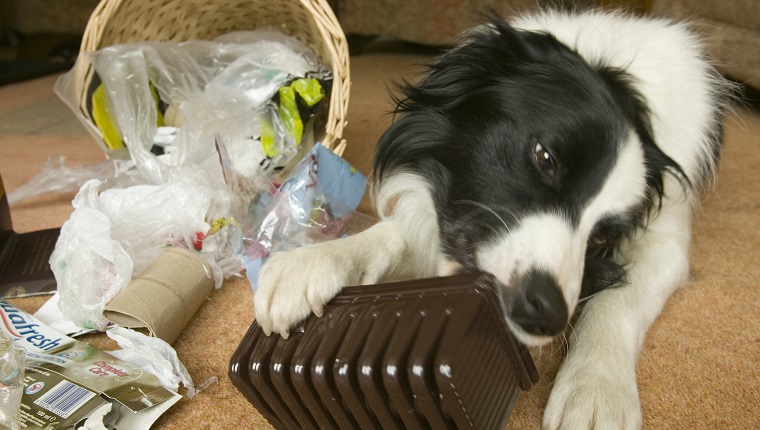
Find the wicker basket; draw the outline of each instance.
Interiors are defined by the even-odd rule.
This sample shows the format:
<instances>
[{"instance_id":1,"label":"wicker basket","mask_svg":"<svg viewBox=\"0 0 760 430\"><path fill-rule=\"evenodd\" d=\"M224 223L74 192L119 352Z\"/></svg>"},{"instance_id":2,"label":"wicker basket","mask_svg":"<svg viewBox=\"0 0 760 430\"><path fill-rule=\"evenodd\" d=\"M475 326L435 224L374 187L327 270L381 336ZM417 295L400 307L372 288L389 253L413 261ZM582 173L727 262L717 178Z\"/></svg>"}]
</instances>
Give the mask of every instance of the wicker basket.
<instances>
[{"instance_id":1,"label":"wicker basket","mask_svg":"<svg viewBox=\"0 0 760 430\"><path fill-rule=\"evenodd\" d=\"M81 46L81 53L93 52L110 45L150 40L161 41L182 41L198 39L208 40L232 31L253 30L264 27L274 28L303 42L313 50L321 63L330 66L333 73L333 81L325 130L320 142L340 156L345 148L345 142L342 138L348 104L350 83L348 46L343 32L334 14L325 0L102 0L93 12L87 25ZM95 72L89 61L77 61L72 71L76 95L82 115L92 122L87 106L88 90Z\"/></svg>"}]
</instances>

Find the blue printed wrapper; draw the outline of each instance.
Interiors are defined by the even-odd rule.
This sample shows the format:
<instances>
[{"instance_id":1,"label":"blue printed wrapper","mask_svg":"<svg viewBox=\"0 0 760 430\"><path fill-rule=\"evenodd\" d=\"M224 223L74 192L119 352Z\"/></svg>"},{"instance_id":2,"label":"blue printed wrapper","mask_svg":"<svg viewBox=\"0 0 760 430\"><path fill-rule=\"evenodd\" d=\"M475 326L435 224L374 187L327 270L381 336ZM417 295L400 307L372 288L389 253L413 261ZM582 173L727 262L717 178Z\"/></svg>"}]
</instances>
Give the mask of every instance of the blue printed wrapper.
<instances>
[{"instance_id":1,"label":"blue printed wrapper","mask_svg":"<svg viewBox=\"0 0 760 430\"><path fill-rule=\"evenodd\" d=\"M247 276L255 293L260 269L271 253L292 249L306 244L321 242L350 235L362 230L372 224L374 220L356 210L366 190L367 178L344 160L318 143L299 163L283 183L269 194L261 197L249 211L249 219L255 220L245 240L245 254L243 258Z\"/></svg>"}]
</instances>

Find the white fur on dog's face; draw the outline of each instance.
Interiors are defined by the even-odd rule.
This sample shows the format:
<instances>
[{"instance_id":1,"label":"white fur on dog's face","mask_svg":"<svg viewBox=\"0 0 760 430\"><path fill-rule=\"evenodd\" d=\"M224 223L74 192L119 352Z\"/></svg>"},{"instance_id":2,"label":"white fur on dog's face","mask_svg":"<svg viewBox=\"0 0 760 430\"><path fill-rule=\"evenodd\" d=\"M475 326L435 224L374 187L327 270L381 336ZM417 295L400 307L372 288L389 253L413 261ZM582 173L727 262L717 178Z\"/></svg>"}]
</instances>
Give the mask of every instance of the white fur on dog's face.
<instances>
[{"instance_id":1,"label":"white fur on dog's face","mask_svg":"<svg viewBox=\"0 0 760 430\"><path fill-rule=\"evenodd\" d=\"M615 216L624 214L641 203L645 196L646 185L644 181L645 171L643 153L635 137L630 136L629 140L622 148L616 163L600 191L583 210L579 225L575 227L563 216L551 213L542 213L528 216L511 229L475 251L477 268L492 274L507 289L514 279L525 274L535 267L553 275L557 281L568 307L568 315L572 314L578 302L583 274L587 241L596 223L605 216ZM510 327L519 340L528 345L540 345L550 342L553 337L528 334L517 324L510 322ZM460 269L460 265L443 256L438 269L440 275L451 274Z\"/></svg>"}]
</instances>

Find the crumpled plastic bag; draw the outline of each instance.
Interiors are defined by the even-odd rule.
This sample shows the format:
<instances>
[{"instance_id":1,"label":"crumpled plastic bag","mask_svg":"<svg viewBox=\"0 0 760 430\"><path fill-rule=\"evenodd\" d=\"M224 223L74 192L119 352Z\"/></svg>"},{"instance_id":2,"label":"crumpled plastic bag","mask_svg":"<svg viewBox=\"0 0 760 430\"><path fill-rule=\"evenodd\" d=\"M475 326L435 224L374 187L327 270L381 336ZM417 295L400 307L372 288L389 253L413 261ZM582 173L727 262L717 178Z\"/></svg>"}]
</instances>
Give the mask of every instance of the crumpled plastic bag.
<instances>
[{"instance_id":1,"label":"crumpled plastic bag","mask_svg":"<svg viewBox=\"0 0 760 430\"><path fill-rule=\"evenodd\" d=\"M365 177L344 160L320 144L316 144L301 160L281 185L274 184L269 193L252 200L240 216L244 238L244 253L243 258L247 277L254 292L258 289L258 275L261 267L272 253L296 248L306 244L322 242L355 234L367 228L376 222L374 218L356 211L365 191L367 182ZM233 178L229 186L240 186ZM240 190L238 194L245 195L245 190Z\"/></svg>"},{"instance_id":2,"label":"crumpled plastic bag","mask_svg":"<svg viewBox=\"0 0 760 430\"><path fill-rule=\"evenodd\" d=\"M221 174L213 144L214 133L223 131L228 141L248 143L244 145L231 145L230 150L247 150L253 138L261 148L267 135L275 138L269 152L274 151L280 160L274 165L282 166L284 160L294 155L299 142L284 126L277 112L279 107L271 100L292 79L314 76L327 80L332 80L330 71L318 62L313 51L297 39L274 30L230 32L213 40L192 40L179 43L150 41L109 46L93 53L80 56L77 61L91 62L103 86L93 94L92 105L96 104L98 94L107 106L107 112L96 115L100 111L93 108L93 123L81 113L78 77L71 73L64 74L56 83L54 90L106 149L107 154L123 156L123 145L127 146L129 155L149 183L162 183L168 166L192 163L214 174ZM172 152L165 163L157 163L157 157L151 152L158 127L163 123L180 127ZM260 166L267 157L256 158L257 171L262 171Z\"/></svg>"},{"instance_id":3,"label":"crumpled plastic bag","mask_svg":"<svg viewBox=\"0 0 760 430\"><path fill-rule=\"evenodd\" d=\"M73 203L75 210L62 227L58 241L50 259L51 268L56 278L61 299L59 306L65 316L79 326L92 329L103 329L108 323L102 316L103 306L107 303L130 282L133 268L132 261L121 243L111 237L109 217L100 211L97 195L100 181L92 180L84 184Z\"/></svg>"},{"instance_id":4,"label":"crumpled plastic bag","mask_svg":"<svg viewBox=\"0 0 760 430\"><path fill-rule=\"evenodd\" d=\"M164 388L177 392L181 383L187 390L186 396L191 399L198 393L219 379L213 376L196 388L185 366L179 359L175 350L167 343L161 339L148 336L133 330L116 326L105 332L109 337L118 343L122 349L108 352L113 356L137 366L158 378Z\"/></svg>"},{"instance_id":5,"label":"crumpled plastic bag","mask_svg":"<svg viewBox=\"0 0 760 430\"><path fill-rule=\"evenodd\" d=\"M236 223L228 218L234 213L230 194L221 182L209 177L204 171L187 167L177 167L169 172L166 183L159 185L143 185L100 191L103 184L99 179L85 182L73 202L75 210L62 227L60 235L50 259L51 268L57 280L60 297L59 306L65 317L82 327L103 330L109 322L103 317L103 307L130 283L132 276L140 273L157 258L166 246L179 246L196 251L212 268L216 288L220 287L225 277L239 274L242 268L236 245L239 241Z\"/></svg>"},{"instance_id":6,"label":"crumpled plastic bag","mask_svg":"<svg viewBox=\"0 0 760 430\"><path fill-rule=\"evenodd\" d=\"M62 155L51 155L39 173L23 185L8 193L7 197L9 205L13 206L29 198L49 193L68 193L78 191L86 181L93 179L99 179L107 184L103 188L122 188L134 185L141 185L146 183L145 179L136 168L133 160L112 158L101 162L87 165L73 166L67 164L67 158Z\"/></svg>"},{"instance_id":7,"label":"crumpled plastic bag","mask_svg":"<svg viewBox=\"0 0 760 430\"><path fill-rule=\"evenodd\" d=\"M18 423L18 415L24 388L23 380L25 372L25 354L24 350L15 346L13 341L0 330L0 428L15 430L19 428Z\"/></svg>"}]
</instances>

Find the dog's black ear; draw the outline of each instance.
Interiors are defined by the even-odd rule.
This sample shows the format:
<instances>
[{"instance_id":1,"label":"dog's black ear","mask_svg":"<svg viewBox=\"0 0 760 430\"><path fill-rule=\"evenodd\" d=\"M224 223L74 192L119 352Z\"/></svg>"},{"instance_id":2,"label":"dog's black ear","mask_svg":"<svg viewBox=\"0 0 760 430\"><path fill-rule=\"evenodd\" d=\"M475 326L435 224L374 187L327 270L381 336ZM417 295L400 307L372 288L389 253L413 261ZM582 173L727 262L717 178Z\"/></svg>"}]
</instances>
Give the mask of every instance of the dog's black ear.
<instances>
[{"instance_id":1,"label":"dog's black ear","mask_svg":"<svg viewBox=\"0 0 760 430\"><path fill-rule=\"evenodd\" d=\"M513 61L544 61L551 57L565 56L572 51L561 43L551 34L544 32L537 32L515 29L505 19L492 14L482 27L482 33L473 35L472 43L481 44L498 48L501 60Z\"/></svg>"},{"instance_id":2,"label":"dog's black ear","mask_svg":"<svg viewBox=\"0 0 760 430\"><path fill-rule=\"evenodd\" d=\"M394 122L383 134L378 142L374 156L374 167L373 171L374 179L379 182L387 172L404 169L417 172L425 171L427 177L442 175L439 166L430 166L439 155L440 149L447 136L450 124L445 116L432 110L428 111L420 110L421 111L408 112ZM444 182L439 182L439 188L444 189Z\"/></svg>"},{"instance_id":3,"label":"dog's black ear","mask_svg":"<svg viewBox=\"0 0 760 430\"><path fill-rule=\"evenodd\" d=\"M645 99L635 88L633 78L624 70L608 67L599 69L597 72L604 82L629 123L636 132L642 145L647 172L648 200L646 207L642 208L646 212L652 209L660 207L664 193L664 175L668 173L673 174L685 188L691 187L691 182L679 164L662 151L655 140L650 119L651 114Z\"/></svg>"},{"instance_id":4,"label":"dog's black ear","mask_svg":"<svg viewBox=\"0 0 760 430\"><path fill-rule=\"evenodd\" d=\"M531 75L536 64L578 62L577 55L553 36L547 33L522 30L513 27L503 18L492 15L481 25L466 33L458 43L429 66L422 80L414 85L404 81L400 87L401 96L396 99L397 113L406 113L423 109L436 109L446 111L455 106L462 100L481 89L511 80L518 76Z\"/></svg>"}]
</instances>

